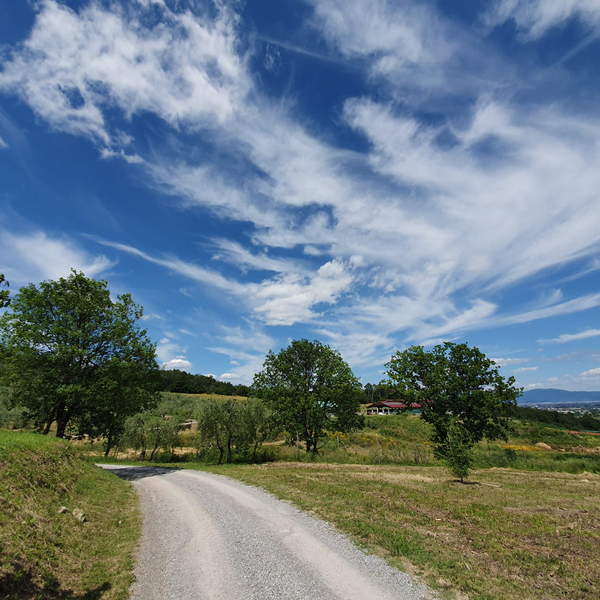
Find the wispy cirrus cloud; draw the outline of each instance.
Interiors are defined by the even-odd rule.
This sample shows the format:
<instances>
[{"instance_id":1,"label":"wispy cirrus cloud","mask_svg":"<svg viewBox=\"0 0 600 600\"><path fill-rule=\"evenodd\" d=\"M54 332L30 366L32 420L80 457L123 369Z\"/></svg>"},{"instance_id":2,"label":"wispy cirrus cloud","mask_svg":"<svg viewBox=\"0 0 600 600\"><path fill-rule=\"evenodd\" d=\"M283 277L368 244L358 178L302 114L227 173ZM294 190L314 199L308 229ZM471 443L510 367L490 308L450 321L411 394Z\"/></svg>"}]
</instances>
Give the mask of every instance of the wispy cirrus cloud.
<instances>
[{"instance_id":1,"label":"wispy cirrus cloud","mask_svg":"<svg viewBox=\"0 0 600 600\"><path fill-rule=\"evenodd\" d=\"M515 370L514 373L517 374L528 372L533 372L537 371L539 367L535 366L531 366L533 367L522 367Z\"/></svg>"},{"instance_id":2,"label":"wispy cirrus cloud","mask_svg":"<svg viewBox=\"0 0 600 600\"><path fill-rule=\"evenodd\" d=\"M89 277L99 276L115 266L116 262L103 255L94 254L86 250L79 241L65 235L50 235L40 230L36 230L22 233L12 232L0 228L0 244L3 248L2 255L2 270L13 285L24 284L34 281L67 277L72 269L83 272Z\"/></svg>"},{"instance_id":3,"label":"wispy cirrus cloud","mask_svg":"<svg viewBox=\"0 0 600 600\"><path fill-rule=\"evenodd\" d=\"M243 59L236 50L235 16L221 3L214 18L195 15L188 10L174 12L162 5L160 22L148 27L151 16L144 13L145 2L135 2L127 9L115 4L106 6L99 2L90 2L77 11L53 0L42 0L37 3L38 14L30 36L5 64L0 76L0 90L14 92L55 129L91 138L109 151L126 147L131 137L113 126L104 111L115 106L128 118L137 113L148 111L156 114L174 126L186 123L200 124L204 121L224 121L230 117L250 87Z\"/></svg>"},{"instance_id":4,"label":"wispy cirrus cloud","mask_svg":"<svg viewBox=\"0 0 600 600\"><path fill-rule=\"evenodd\" d=\"M600 28L600 5L594 0L529 0L523 3L516 0L498 0L487 13L486 18L488 25L495 25L500 24L510 19L514 20L520 30L530 39L536 39L541 37L551 28L564 26L569 19L578 19L585 28Z\"/></svg>"},{"instance_id":5,"label":"wispy cirrus cloud","mask_svg":"<svg viewBox=\"0 0 600 600\"><path fill-rule=\"evenodd\" d=\"M498 366L503 367L508 367L525 363L531 360L528 358L491 358L490 360L494 361Z\"/></svg>"},{"instance_id":6,"label":"wispy cirrus cloud","mask_svg":"<svg viewBox=\"0 0 600 600\"><path fill-rule=\"evenodd\" d=\"M572 334L562 334L556 338L548 339L538 339L537 342L540 343L566 343L594 337L600 336L600 329L590 329Z\"/></svg>"}]
</instances>

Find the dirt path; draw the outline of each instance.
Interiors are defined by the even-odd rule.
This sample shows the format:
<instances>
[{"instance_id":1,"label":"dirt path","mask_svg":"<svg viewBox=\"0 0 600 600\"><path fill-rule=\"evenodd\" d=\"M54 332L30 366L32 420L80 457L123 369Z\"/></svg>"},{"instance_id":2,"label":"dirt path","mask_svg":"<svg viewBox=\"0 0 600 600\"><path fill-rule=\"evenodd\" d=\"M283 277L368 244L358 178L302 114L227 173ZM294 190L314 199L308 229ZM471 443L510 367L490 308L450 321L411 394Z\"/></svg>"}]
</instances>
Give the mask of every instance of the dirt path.
<instances>
[{"instance_id":1,"label":"dirt path","mask_svg":"<svg viewBox=\"0 0 600 600\"><path fill-rule=\"evenodd\" d=\"M140 498L143 516L142 540L135 572L137 580L131 591L131 598L144 600L189 599L232 600L315 600L324 599L413 600L432 597L428 590L412 581L409 576L392 569L379 559L365 554L327 524L309 516L257 489L223 477L196 471L100 465L133 483Z\"/></svg>"}]
</instances>

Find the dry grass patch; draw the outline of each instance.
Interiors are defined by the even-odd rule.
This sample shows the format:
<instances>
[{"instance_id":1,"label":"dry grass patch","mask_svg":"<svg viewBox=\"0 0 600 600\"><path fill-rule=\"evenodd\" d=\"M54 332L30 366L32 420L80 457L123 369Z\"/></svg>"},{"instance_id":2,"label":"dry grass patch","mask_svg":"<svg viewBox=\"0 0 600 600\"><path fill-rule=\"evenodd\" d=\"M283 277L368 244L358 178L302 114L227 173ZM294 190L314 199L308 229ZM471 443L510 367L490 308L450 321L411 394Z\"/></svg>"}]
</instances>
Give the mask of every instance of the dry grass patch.
<instances>
[{"instance_id":1,"label":"dry grass patch","mask_svg":"<svg viewBox=\"0 0 600 600\"><path fill-rule=\"evenodd\" d=\"M400 568L418 574L450 595L463 595L473 599L509 598L588 599L598 592L600 581L600 476L588 473L573 475L564 473L520 472L507 469L492 469L474 472L472 485L462 485L448 478L446 471L436 468L273 463L260 466L230 466L214 470L260 486L327 520Z\"/></svg>"}]
</instances>

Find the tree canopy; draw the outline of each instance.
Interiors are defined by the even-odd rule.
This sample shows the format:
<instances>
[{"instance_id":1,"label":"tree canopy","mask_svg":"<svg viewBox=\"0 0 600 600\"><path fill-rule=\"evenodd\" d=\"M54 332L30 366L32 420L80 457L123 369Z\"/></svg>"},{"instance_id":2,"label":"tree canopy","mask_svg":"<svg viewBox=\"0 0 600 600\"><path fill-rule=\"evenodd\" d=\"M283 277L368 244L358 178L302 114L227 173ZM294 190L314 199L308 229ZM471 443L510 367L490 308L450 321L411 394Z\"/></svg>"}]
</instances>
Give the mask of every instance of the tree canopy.
<instances>
[{"instance_id":1,"label":"tree canopy","mask_svg":"<svg viewBox=\"0 0 600 600\"><path fill-rule=\"evenodd\" d=\"M0 308L4 308L10 304L10 294L8 289L4 290L0 290ZM0 287L5 286L8 288L9 284L6 280L4 274L0 273Z\"/></svg>"},{"instance_id":2,"label":"tree canopy","mask_svg":"<svg viewBox=\"0 0 600 600\"><path fill-rule=\"evenodd\" d=\"M22 288L12 301L11 310L0 318L1 340L5 366L3 377L12 387L14 400L25 407L37 425L48 431L52 422L57 421L57 437L64 437L68 425L76 425L80 433L92 433L108 436L108 445L122 428L126 417L142 410L153 403L158 369L155 358L155 346L137 323L143 313L142 307L135 304L129 294L123 294L112 300L106 282L88 278L82 273L72 271L69 277L32 284Z\"/></svg>"},{"instance_id":3,"label":"tree canopy","mask_svg":"<svg viewBox=\"0 0 600 600\"><path fill-rule=\"evenodd\" d=\"M462 478L468 474L471 447L485 437L489 439L505 438L508 421L517 398L523 390L515 387L514 377L506 379L499 374L498 367L477 348L462 344L446 342L426 352L422 346L413 346L402 352L397 352L386 365L389 382L399 389L407 405L415 401L422 406L421 417L433 426L434 433L432 438L437 456L446 460L456 474Z\"/></svg>"},{"instance_id":4,"label":"tree canopy","mask_svg":"<svg viewBox=\"0 0 600 600\"><path fill-rule=\"evenodd\" d=\"M306 443L306 452L318 453L319 443L328 427L340 431L348 431L361 425L361 418L359 414L362 385L338 352L319 342L303 339L294 341L277 354L270 350L265 360L262 371L255 375L253 386L254 395L265 399L279 419L281 425L293 438L297 437Z\"/></svg>"}]
</instances>

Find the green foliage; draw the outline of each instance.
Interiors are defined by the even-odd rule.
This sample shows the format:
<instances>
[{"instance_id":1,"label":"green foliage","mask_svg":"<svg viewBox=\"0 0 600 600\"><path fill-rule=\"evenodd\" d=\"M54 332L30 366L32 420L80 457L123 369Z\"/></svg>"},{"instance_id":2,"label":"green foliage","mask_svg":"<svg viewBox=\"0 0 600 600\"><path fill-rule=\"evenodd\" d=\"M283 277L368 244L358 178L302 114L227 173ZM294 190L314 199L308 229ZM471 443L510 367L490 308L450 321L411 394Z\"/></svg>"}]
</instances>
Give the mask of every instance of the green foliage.
<instances>
[{"instance_id":1,"label":"green foliage","mask_svg":"<svg viewBox=\"0 0 600 600\"><path fill-rule=\"evenodd\" d=\"M457 468L468 475L469 455L457 448L461 445L469 450L485 437L489 439L506 438L509 418L517 398L523 391L513 386L515 382L513 377L506 379L500 375L495 364L476 347L446 342L436 346L430 351L426 351L420 346L414 346L403 352L398 352L386 366L390 383L399 389L406 404L417 401L422 407L421 417L433 426L432 441L435 445L437 455L444 458L452 469Z\"/></svg>"},{"instance_id":2,"label":"green foliage","mask_svg":"<svg viewBox=\"0 0 600 600\"><path fill-rule=\"evenodd\" d=\"M122 430L125 419L155 402L156 374L155 347L137 323L143 313L142 308L134 303L128 294L121 295L113 303L106 282L90 279L72 270L70 277L24 286L12 301L11 311L0 318L4 364L2 379L11 385L13 403L25 407L37 426L48 431L52 422L57 421L57 437L64 437L68 426L76 426L80 432L106 436L110 445Z\"/></svg>"},{"instance_id":3,"label":"green foliage","mask_svg":"<svg viewBox=\"0 0 600 600\"><path fill-rule=\"evenodd\" d=\"M468 431L455 422L453 422L448 429L446 442L437 446L434 453L436 457L443 460L453 475L459 478L461 482L468 476L473 463L473 459L472 448L473 444Z\"/></svg>"},{"instance_id":4,"label":"green foliage","mask_svg":"<svg viewBox=\"0 0 600 600\"><path fill-rule=\"evenodd\" d=\"M150 451L149 461L153 462L159 449L172 452L179 444L179 419L160 414L160 410L155 409L142 412L130 417L125 423L124 432L120 444L122 448L130 447L140 452L140 459L145 460L148 451Z\"/></svg>"},{"instance_id":5,"label":"green foliage","mask_svg":"<svg viewBox=\"0 0 600 600\"><path fill-rule=\"evenodd\" d=\"M214 457L218 464L234 462L234 458L257 460L258 452L263 443L273 435L276 427L272 412L262 401L254 399L244 402L235 399L227 400L213 400L205 402L197 416L198 428L196 443L199 455L203 455L208 458Z\"/></svg>"},{"instance_id":6,"label":"green foliage","mask_svg":"<svg viewBox=\"0 0 600 600\"><path fill-rule=\"evenodd\" d=\"M8 290L0 290L0 308L4 308L10 304L10 295ZM9 284L6 280L4 274L0 274L0 287L5 286L8 288Z\"/></svg>"},{"instance_id":7,"label":"green foliage","mask_svg":"<svg viewBox=\"0 0 600 600\"><path fill-rule=\"evenodd\" d=\"M325 436L325 431L329 426L342 433L362 426L362 420L358 414L362 392L361 384L338 352L319 342L304 339L294 341L277 355L271 351L267 355L262 371L255 375L252 391L259 397L264 399L276 415L281 426L294 438L298 437L305 442L307 452L318 453L319 443Z\"/></svg>"}]
</instances>

